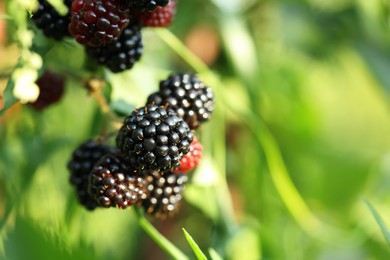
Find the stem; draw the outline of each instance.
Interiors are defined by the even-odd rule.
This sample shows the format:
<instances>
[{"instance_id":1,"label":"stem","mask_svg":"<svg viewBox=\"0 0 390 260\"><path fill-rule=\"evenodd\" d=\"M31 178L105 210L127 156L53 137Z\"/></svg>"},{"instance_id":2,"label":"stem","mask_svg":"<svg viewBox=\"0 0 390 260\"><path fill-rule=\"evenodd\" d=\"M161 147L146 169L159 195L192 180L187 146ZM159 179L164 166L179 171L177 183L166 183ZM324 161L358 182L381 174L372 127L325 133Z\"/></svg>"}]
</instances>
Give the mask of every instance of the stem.
<instances>
[{"instance_id":1,"label":"stem","mask_svg":"<svg viewBox=\"0 0 390 260\"><path fill-rule=\"evenodd\" d=\"M162 249L172 257L175 259L180 260L185 260L190 259L181 251L166 238L144 217L142 213L137 210L136 211L138 215L138 223L141 228L153 239L155 243L159 245Z\"/></svg>"}]
</instances>

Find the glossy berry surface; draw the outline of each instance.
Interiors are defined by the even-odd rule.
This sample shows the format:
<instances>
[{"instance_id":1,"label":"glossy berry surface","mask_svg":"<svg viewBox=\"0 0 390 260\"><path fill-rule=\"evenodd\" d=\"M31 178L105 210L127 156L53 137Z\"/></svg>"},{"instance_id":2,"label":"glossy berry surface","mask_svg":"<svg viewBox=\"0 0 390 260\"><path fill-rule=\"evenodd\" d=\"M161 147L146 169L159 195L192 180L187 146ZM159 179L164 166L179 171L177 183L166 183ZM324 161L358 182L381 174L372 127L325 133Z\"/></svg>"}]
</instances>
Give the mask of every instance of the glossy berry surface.
<instances>
[{"instance_id":1,"label":"glossy berry surface","mask_svg":"<svg viewBox=\"0 0 390 260\"><path fill-rule=\"evenodd\" d=\"M141 27L137 24L130 24L122 33L117 41L106 46L98 47L93 47L87 46L86 49L88 56L95 60L100 64L105 66L113 72L121 72L128 69L132 68L135 63L141 58L143 49L142 36L140 31Z\"/></svg>"},{"instance_id":2,"label":"glossy berry surface","mask_svg":"<svg viewBox=\"0 0 390 260\"><path fill-rule=\"evenodd\" d=\"M48 70L46 70L44 74L36 81L40 91L39 95L36 101L28 104L33 108L37 110L42 110L55 103L59 101L62 97L64 92L65 84L65 78L60 74L55 73Z\"/></svg>"},{"instance_id":3,"label":"glossy berry surface","mask_svg":"<svg viewBox=\"0 0 390 260\"><path fill-rule=\"evenodd\" d=\"M137 11L149 11L149 12L153 11L157 8L160 7L165 6L168 4L169 0L125 0L131 8L132 10Z\"/></svg>"},{"instance_id":4,"label":"glossy berry surface","mask_svg":"<svg viewBox=\"0 0 390 260\"><path fill-rule=\"evenodd\" d=\"M138 14L136 18L143 27L168 27L173 21L174 16L176 12L176 1L174 0L170 0L168 4L166 6L162 7L157 7L155 11L150 12L148 11L144 11Z\"/></svg>"},{"instance_id":5,"label":"glossy berry surface","mask_svg":"<svg viewBox=\"0 0 390 260\"><path fill-rule=\"evenodd\" d=\"M180 74L171 74L167 79L160 82L159 91L152 94L148 97L147 104L152 104L166 106L174 110L188 124L191 129L195 129L205 122L209 121L214 107L214 93L212 89L208 87L194 75L185 73Z\"/></svg>"},{"instance_id":6,"label":"glossy berry surface","mask_svg":"<svg viewBox=\"0 0 390 260\"><path fill-rule=\"evenodd\" d=\"M38 8L36 12L34 12L32 18L37 27L42 30L46 37L53 38L56 40L60 40L67 36L70 36L68 30L68 25L70 21L70 11L65 15L63 16L58 13L55 8L51 6L47 0L38 0ZM70 9L73 0L66 0L62 2Z\"/></svg>"},{"instance_id":7,"label":"glossy berry surface","mask_svg":"<svg viewBox=\"0 0 390 260\"><path fill-rule=\"evenodd\" d=\"M95 163L97 163L105 154L115 152L115 149L103 143L100 143L93 140L88 140L77 147L73 153L71 158L67 166L70 173L70 182L74 187L76 191L77 197L80 203L88 209L91 210L97 207L98 205L94 198L89 195L88 191L89 175Z\"/></svg>"},{"instance_id":8,"label":"glossy berry surface","mask_svg":"<svg viewBox=\"0 0 390 260\"><path fill-rule=\"evenodd\" d=\"M178 211L181 201L183 197L183 192L186 184L188 180L187 176L183 174L174 174L170 172L160 173L162 172L154 171L149 172L145 170L142 175L146 183L147 191L148 195L145 199L141 200L136 205L144 208L146 214L154 217L164 219L168 217L173 216Z\"/></svg>"},{"instance_id":9,"label":"glossy berry surface","mask_svg":"<svg viewBox=\"0 0 390 260\"><path fill-rule=\"evenodd\" d=\"M180 167L174 170L174 173L185 173L191 170L192 170L198 166L202 157L203 148L202 144L198 141L196 137L195 136L193 141L190 145L190 151L185 155L184 156L180 162Z\"/></svg>"},{"instance_id":10,"label":"glossy berry surface","mask_svg":"<svg viewBox=\"0 0 390 260\"><path fill-rule=\"evenodd\" d=\"M116 41L122 31L129 24L129 8L120 0L74 0L72 4L71 21L69 25L69 31L75 38L78 43L93 46L103 46Z\"/></svg>"},{"instance_id":11,"label":"glossy berry surface","mask_svg":"<svg viewBox=\"0 0 390 260\"><path fill-rule=\"evenodd\" d=\"M185 154L189 152L191 143L193 139L193 134L186 123L172 110L152 105L149 105L135 110L125 119L116 139L117 146L121 151L125 157L126 161L132 165L135 169L158 170L168 171L179 167L180 161Z\"/></svg>"},{"instance_id":12,"label":"glossy berry surface","mask_svg":"<svg viewBox=\"0 0 390 260\"><path fill-rule=\"evenodd\" d=\"M136 175L134 171L130 170L128 166L126 165L118 154L107 154L101 158L99 162L95 164L95 165L89 176L89 186L88 190L90 195L95 199L99 206L106 207L115 207L123 209L133 205L138 200L146 196L145 191L146 191L145 182L144 180Z\"/></svg>"}]
</instances>

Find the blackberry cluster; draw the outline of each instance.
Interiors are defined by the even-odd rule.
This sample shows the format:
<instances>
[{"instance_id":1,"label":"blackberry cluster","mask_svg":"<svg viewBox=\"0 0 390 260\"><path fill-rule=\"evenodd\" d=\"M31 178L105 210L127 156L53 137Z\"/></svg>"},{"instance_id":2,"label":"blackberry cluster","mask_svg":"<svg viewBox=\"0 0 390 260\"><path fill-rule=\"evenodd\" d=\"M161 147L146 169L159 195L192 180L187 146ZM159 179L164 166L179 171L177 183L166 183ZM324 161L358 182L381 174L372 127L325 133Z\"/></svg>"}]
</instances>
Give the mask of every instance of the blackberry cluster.
<instances>
[{"instance_id":1,"label":"blackberry cluster","mask_svg":"<svg viewBox=\"0 0 390 260\"><path fill-rule=\"evenodd\" d=\"M184 173L192 170L196 168L199 164L202 157L203 147L201 143L197 140L196 136L194 136L194 140L193 141L190 145L190 151L186 154L184 156L180 162L180 167L174 170L173 172L176 173Z\"/></svg>"},{"instance_id":2,"label":"blackberry cluster","mask_svg":"<svg viewBox=\"0 0 390 260\"><path fill-rule=\"evenodd\" d=\"M135 63L141 58L143 48L143 44L140 29L142 28L137 24L130 24L122 33L118 40L106 46L102 47L96 47L96 48L88 46L86 47L86 51L89 56L90 57L98 62L99 64L104 65L109 68L113 72L120 72L132 68Z\"/></svg>"},{"instance_id":3,"label":"blackberry cluster","mask_svg":"<svg viewBox=\"0 0 390 260\"><path fill-rule=\"evenodd\" d=\"M50 4L47 0L38 0L38 8L36 12L34 12L32 18L37 27L41 29L45 35L50 38L54 38L56 40L60 40L67 36L70 36L68 30L68 25L70 21L70 10L67 15L63 16L58 13ZM72 4L72 0L63 0L64 4L70 9Z\"/></svg>"},{"instance_id":4,"label":"blackberry cluster","mask_svg":"<svg viewBox=\"0 0 390 260\"><path fill-rule=\"evenodd\" d=\"M116 140L117 146L123 154L127 162L137 169L156 170L171 170L179 167L180 161L185 154L189 152L191 143L193 139L193 135L188 126L173 110L153 105L148 105L136 110L124 120L123 126L120 129Z\"/></svg>"},{"instance_id":5,"label":"blackberry cluster","mask_svg":"<svg viewBox=\"0 0 390 260\"><path fill-rule=\"evenodd\" d=\"M70 183L75 187L78 199L80 203L88 209L91 210L95 209L98 205L94 198L87 193L89 182L89 175L94 166L100 159L104 154L115 152L116 149L112 148L105 144L97 142L93 140L88 140L83 143L74 151L70 160L67 166L70 173Z\"/></svg>"},{"instance_id":6,"label":"blackberry cluster","mask_svg":"<svg viewBox=\"0 0 390 260\"><path fill-rule=\"evenodd\" d=\"M214 107L214 93L212 89L208 87L201 81L199 81L196 75L185 73L178 74L171 74L167 79L160 82L159 91L152 94L148 97L147 104L152 104L166 106L174 110L188 124L191 129L196 129L203 123L209 120Z\"/></svg>"},{"instance_id":7,"label":"blackberry cluster","mask_svg":"<svg viewBox=\"0 0 390 260\"><path fill-rule=\"evenodd\" d=\"M145 180L140 177L129 168L118 154L107 154L100 159L100 160L89 174L89 183L88 192L100 206L108 208L109 207L117 207L123 209L133 205L138 199L145 198L146 194Z\"/></svg>"},{"instance_id":8,"label":"blackberry cluster","mask_svg":"<svg viewBox=\"0 0 390 260\"><path fill-rule=\"evenodd\" d=\"M182 199L182 194L184 190L186 184L188 180L187 176L183 174L174 174L171 172L167 172L163 173L158 171L148 171L143 173L143 177L146 183L148 195L145 199L140 200L136 206L144 208L146 214L159 218L165 219L167 217L171 216L178 211L180 203Z\"/></svg>"},{"instance_id":9,"label":"blackberry cluster","mask_svg":"<svg viewBox=\"0 0 390 260\"><path fill-rule=\"evenodd\" d=\"M59 74L46 70L42 76L36 81L40 91L39 95L36 101L28 104L33 108L37 110L42 110L55 103L59 101L63 95L65 86L65 79L63 75Z\"/></svg>"},{"instance_id":10,"label":"blackberry cluster","mask_svg":"<svg viewBox=\"0 0 390 260\"><path fill-rule=\"evenodd\" d=\"M74 0L72 4L71 19L69 26L69 30L70 32L80 44L84 44L92 46L104 46L113 42L117 39L124 28L128 25L129 21L130 11L128 7L119 0Z\"/></svg>"}]
</instances>

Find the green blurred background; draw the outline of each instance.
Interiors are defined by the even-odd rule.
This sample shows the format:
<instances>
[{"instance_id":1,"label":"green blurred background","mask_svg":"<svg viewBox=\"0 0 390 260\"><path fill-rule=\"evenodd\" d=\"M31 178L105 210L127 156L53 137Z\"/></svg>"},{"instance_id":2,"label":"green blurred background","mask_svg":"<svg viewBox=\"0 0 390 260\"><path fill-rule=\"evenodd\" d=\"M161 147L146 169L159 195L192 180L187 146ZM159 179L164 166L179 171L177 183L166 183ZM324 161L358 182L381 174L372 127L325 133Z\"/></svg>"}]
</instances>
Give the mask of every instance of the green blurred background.
<instances>
[{"instance_id":1,"label":"green blurred background","mask_svg":"<svg viewBox=\"0 0 390 260\"><path fill-rule=\"evenodd\" d=\"M390 259L390 249L378 224L363 200L369 201L379 213L385 225L390 226L390 115L389 111L390 77L390 0L267 0L262 1L240 0L180 0L174 23L169 29L145 29L143 33L145 49L141 62L128 72L117 74L104 73L106 93L112 107L117 107L121 98L136 107L143 105L147 97L170 72L194 72L216 92L216 108L212 120L200 130L199 135L204 146L204 157L187 188L180 213L167 221L151 220L158 230L191 258L195 258L181 230L184 226L208 257L211 247L224 259L330 259ZM0 177L1 259L170 259L137 224L137 217L132 210L100 209L90 212L79 206L74 191L68 182L67 162L73 150L83 141L100 133L105 123L100 107L79 81L69 77L65 95L61 102L42 112L37 112L24 105L16 104L0 117ZM86 77L83 49L71 41L56 43L46 39L37 31L36 46L44 48L51 47L43 57L45 67L59 72L74 73ZM5 86L8 75L16 64L19 52L12 40L15 27L11 19L0 19L0 48L1 90ZM5 10L6 1L0 1L2 14L16 10Z\"/></svg>"}]
</instances>

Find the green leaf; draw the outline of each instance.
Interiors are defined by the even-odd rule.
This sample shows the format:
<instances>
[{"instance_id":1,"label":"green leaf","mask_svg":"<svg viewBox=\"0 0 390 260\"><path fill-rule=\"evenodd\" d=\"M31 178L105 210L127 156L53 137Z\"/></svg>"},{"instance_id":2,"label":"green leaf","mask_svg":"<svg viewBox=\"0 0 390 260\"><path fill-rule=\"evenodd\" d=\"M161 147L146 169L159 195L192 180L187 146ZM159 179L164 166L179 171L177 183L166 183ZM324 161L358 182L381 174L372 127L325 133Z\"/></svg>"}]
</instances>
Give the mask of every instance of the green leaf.
<instances>
[{"instance_id":1,"label":"green leaf","mask_svg":"<svg viewBox=\"0 0 390 260\"><path fill-rule=\"evenodd\" d=\"M197 258L197 259L202 260L207 260L207 258L203 252L201 250L197 244L193 239L189 233L183 228L182 229L183 231L187 241L195 254Z\"/></svg>"},{"instance_id":2,"label":"green leaf","mask_svg":"<svg viewBox=\"0 0 390 260\"><path fill-rule=\"evenodd\" d=\"M209 248L209 253L211 257L212 260L223 260L223 259L213 248Z\"/></svg>"},{"instance_id":3,"label":"green leaf","mask_svg":"<svg viewBox=\"0 0 390 260\"><path fill-rule=\"evenodd\" d=\"M111 108L117 115L122 116L127 116L132 113L133 109L134 111L135 106L130 104L126 101L122 99L118 99L110 103L110 106Z\"/></svg>"},{"instance_id":4,"label":"green leaf","mask_svg":"<svg viewBox=\"0 0 390 260\"><path fill-rule=\"evenodd\" d=\"M4 102L4 106L0 111L0 115L1 115L14 104L18 101L18 99L14 97L13 92L14 85L14 81L10 78L7 83L6 87L3 93Z\"/></svg>"},{"instance_id":5,"label":"green leaf","mask_svg":"<svg viewBox=\"0 0 390 260\"><path fill-rule=\"evenodd\" d=\"M365 198L362 198L363 202L364 202L379 225L387 243L390 247L390 232L388 228L386 226L379 214L371 204L372 203L368 202Z\"/></svg>"}]
</instances>

